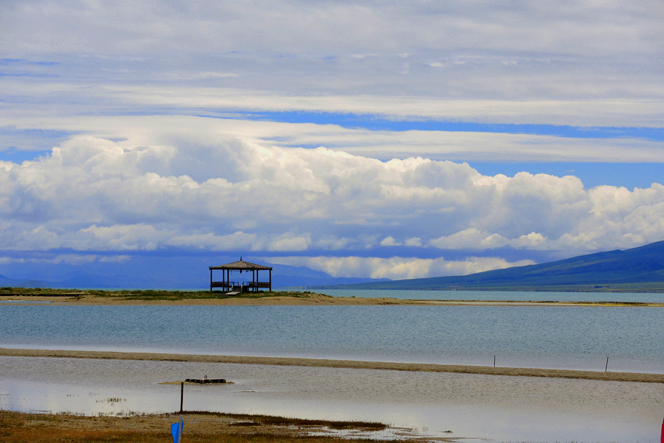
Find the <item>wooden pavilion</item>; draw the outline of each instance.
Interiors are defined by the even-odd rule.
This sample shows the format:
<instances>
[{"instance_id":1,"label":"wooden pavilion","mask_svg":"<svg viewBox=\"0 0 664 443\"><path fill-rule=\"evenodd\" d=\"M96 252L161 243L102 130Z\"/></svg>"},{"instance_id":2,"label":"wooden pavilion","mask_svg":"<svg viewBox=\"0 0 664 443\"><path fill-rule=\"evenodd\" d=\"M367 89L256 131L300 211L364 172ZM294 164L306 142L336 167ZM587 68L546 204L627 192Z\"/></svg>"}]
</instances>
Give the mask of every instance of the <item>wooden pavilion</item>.
<instances>
[{"instance_id":1,"label":"wooden pavilion","mask_svg":"<svg viewBox=\"0 0 664 443\"><path fill-rule=\"evenodd\" d=\"M240 260L235 262L219 266L209 267L210 271L210 292L219 287L223 292L231 293L252 292L257 292L262 289L272 290L271 283L272 269L274 268L243 261L241 257ZM252 272L252 277L251 281L231 281L231 271L248 272ZM222 281L214 281L212 273L216 270L222 270L223 276ZM259 271L268 271L269 277L267 281L260 281L259 275Z\"/></svg>"}]
</instances>

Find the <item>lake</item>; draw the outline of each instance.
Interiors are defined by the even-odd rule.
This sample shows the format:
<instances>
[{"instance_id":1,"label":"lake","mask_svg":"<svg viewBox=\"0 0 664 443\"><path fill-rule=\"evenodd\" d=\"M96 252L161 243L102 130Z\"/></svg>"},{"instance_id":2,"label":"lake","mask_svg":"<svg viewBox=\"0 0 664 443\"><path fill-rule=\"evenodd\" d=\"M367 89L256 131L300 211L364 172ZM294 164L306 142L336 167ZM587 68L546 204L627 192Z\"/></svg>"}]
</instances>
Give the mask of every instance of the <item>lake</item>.
<instances>
[{"instance_id":1,"label":"lake","mask_svg":"<svg viewBox=\"0 0 664 443\"><path fill-rule=\"evenodd\" d=\"M498 306L109 306L3 305L0 309L4 321L0 322L0 347L71 349L300 357L455 364L492 365L494 355L499 366L603 370L608 355L610 370L634 372L664 372L664 311L660 308L632 307Z\"/></svg>"},{"instance_id":2,"label":"lake","mask_svg":"<svg viewBox=\"0 0 664 443\"><path fill-rule=\"evenodd\" d=\"M98 350L300 357L455 364L491 365L495 354L498 366L603 370L609 355L609 370L664 373L664 310L660 308L624 307L505 306L70 306L25 304L0 306L0 347ZM218 364L1 357L0 362L0 407L15 410L71 411L85 413L151 412L176 410L178 399L177 387L158 383L205 375L230 379L237 384L222 387L189 389L187 408L282 415L312 418L379 420L438 436L450 429L453 436L502 441L657 441L664 411L664 385L657 384L347 369ZM491 299L503 294L481 292ZM381 291L383 296L395 296L394 291ZM106 402L107 398L122 398L122 402Z\"/></svg>"}]
</instances>

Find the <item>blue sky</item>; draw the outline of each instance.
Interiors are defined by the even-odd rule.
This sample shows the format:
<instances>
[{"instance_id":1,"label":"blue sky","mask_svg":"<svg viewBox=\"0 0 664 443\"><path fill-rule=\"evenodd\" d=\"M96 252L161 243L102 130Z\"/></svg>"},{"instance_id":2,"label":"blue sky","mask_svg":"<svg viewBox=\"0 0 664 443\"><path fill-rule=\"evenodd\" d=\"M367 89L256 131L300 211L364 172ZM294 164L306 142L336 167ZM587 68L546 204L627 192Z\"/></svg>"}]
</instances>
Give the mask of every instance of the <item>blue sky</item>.
<instances>
[{"instance_id":1,"label":"blue sky","mask_svg":"<svg viewBox=\"0 0 664 443\"><path fill-rule=\"evenodd\" d=\"M342 277L405 278L461 274L544 261L603 250L634 247L664 238L664 86L661 81L664 7L656 2L587 1L546 3L526 0L503 3L486 1L406 2L285 1L267 2L98 2L33 0L0 4L0 194L0 265L70 263L74 268L114 257L131 267L131 257L244 256L275 263L308 267Z\"/></svg>"}]
</instances>

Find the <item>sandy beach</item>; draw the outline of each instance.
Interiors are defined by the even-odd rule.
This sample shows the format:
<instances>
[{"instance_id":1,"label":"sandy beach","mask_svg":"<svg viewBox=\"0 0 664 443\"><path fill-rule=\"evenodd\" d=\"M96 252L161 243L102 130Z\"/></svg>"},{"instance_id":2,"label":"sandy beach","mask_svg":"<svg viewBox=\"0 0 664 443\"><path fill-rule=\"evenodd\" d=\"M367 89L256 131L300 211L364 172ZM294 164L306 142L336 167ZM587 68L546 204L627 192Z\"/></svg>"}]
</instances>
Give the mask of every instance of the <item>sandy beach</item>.
<instances>
[{"instance_id":1,"label":"sandy beach","mask_svg":"<svg viewBox=\"0 0 664 443\"><path fill-rule=\"evenodd\" d=\"M32 304L71 305L216 305L239 306L259 305L270 306L371 306L384 305L457 306L564 306L611 307L664 307L664 303L630 302L581 302L557 301L453 300L411 300L386 297L375 298L363 297L334 297L322 294L312 293L304 293L269 295L263 294L253 295L247 294L235 297L228 297L221 294L207 298L200 297L200 293L193 293L189 299L186 293L179 293L172 297L156 297L152 299L145 294L139 297L118 295L111 291L109 295L89 294L84 292L68 294L65 292L56 294L42 295L40 293L0 295L0 302L4 305L28 303Z\"/></svg>"},{"instance_id":2,"label":"sandy beach","mask_svg":"<svg viewBox=\"0 0 664 443\"><path fill-rule=\"evenodd\" d=\"M221 363L315 367L362 369L455 373L512 376L558 378L633 382L654 383L664 383L664 374L617 372L605 372L553 369L520 368L459 365L446 365L418 363L382 362L301 358L210 355L122 352L22 349L0 348L0 356L98 359L163 361L186 362Z\"/></svg>"}]
</instances>

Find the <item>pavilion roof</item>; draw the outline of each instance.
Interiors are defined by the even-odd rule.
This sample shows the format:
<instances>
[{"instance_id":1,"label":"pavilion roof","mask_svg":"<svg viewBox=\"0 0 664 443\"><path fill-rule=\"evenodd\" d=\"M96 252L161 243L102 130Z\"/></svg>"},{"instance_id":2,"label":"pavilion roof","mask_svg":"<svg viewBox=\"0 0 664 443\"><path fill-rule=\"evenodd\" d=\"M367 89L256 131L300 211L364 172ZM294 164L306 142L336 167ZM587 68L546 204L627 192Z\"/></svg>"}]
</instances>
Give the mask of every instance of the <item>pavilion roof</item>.
<instances>
[{"instance_id":1,"label":"pavilion roof","mask_svg":"<svg viewBox=\"0 0 664 443\"><path fill-rule=\"evenodd\" d=\"M241 259L235 262L219 266L209 267L210 270L222 270L220 269L227 270L272 270L272 267L265 266L244 261Z\"/></svg>"}]
</instances>

